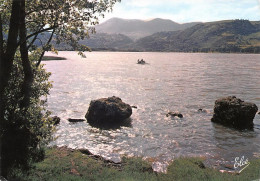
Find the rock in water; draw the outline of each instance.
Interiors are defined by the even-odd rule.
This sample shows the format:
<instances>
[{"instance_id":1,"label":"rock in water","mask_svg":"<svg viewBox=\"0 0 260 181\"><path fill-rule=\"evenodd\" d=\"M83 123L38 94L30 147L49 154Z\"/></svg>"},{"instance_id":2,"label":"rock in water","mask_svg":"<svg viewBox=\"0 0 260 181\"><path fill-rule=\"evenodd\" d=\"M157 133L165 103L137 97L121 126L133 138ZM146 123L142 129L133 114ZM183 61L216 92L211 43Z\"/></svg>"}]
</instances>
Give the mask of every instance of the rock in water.
<instances>
[{"instance_id":1,"label":"rock in water","mask_svg":"<svg viewBox=\"0 0 260 181\"><path fill-rule=\"evenodd\" d=\"M57 116L53 116L55 117L52 117L53 125L55 126L59 124L61 119Z\"/></svg>"},{"instance_id":2,"label":"rock in water","mask_svg":"<svg viewBox=\"0 0 260 181\"><path fill-rule=\"evenodd\" d=\"M85 116L87 120L90 125L98 127L104 125L109 125L113 126L113 124L117 124L121 122L130 117L132 113L132 109L131 106L125 103L118 97L113 96L113 97L106 98L102 98L97 100L92 100L89 107L88 111Z\"/></svg>"},{"instance_id":3,"label":"rock in water","mask_svg":"<svg viewBox=\"0 0 260 181\"><path fill-rule=\"evenodd\" d=\"M245 102L239 99L234 96L228 96L230 97L221 98L215 101L214 114L212 119L211 120L212 122L219 123L223 125L230 126L235 128L244 129L252 129L253 127L253 120L258 110L257 106L253 103Z\"/></svg>"},{"instance_id":4,"label":"rock in water","mask_svg":"<svg viewBox=\"0 0 260 181\"><path fill-rule=\"evenodd\" d=\"M68 121L72 123L83 122L86 120L84 119L75 119L69 118Z\"/></svg>"},{"instance_id":5,"label":"rock in water","mask_svg":"<svg viewBox=\"0 0 260 181\"><path fill-rule=\"evenodd\" d=\"M167 117L171 116L172 117L176 117L183 118L183 115L181 113L177 112L168 112L170 113L166 114Z\"/></svg>"}]
</instances>

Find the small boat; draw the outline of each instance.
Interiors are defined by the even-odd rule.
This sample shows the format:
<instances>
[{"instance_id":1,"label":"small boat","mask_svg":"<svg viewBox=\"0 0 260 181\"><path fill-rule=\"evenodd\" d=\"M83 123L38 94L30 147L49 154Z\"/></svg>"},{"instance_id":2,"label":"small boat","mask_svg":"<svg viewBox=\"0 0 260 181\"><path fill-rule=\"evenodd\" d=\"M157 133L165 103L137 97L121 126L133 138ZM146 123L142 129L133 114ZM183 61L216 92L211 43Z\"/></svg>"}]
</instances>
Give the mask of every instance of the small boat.
<instances>
[{"instance_id":1,"label":"small boat","mask_svg":"<svg viewBox=\"0 0 260 181\"><path fill-rule=\"evenodd\" d=\"M143 59L139 60L138 58L137 64L146 64L146 63Z\"/></svg>"}]
</instances>

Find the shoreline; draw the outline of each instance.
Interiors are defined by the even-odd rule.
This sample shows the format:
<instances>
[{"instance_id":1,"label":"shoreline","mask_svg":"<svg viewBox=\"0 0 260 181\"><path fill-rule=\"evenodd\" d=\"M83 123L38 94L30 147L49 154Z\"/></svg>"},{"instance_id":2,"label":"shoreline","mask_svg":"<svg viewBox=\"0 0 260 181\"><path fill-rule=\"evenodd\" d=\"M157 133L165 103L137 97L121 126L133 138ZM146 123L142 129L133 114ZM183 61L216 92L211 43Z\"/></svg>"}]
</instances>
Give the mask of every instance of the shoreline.
<instances>
[{"instance_id":1,"label":"shoreline","mask_svg":"<svg viewBox=\"0 0 260 181\"><path fill-rule=\"evenodd\" d=\"M205 166L203 162L203 158L191 157L183 157L175 159L169 165L167 169L167 173L162 173L154 172L150 163L141 158L135 157L130 158L126 157L122 157L122 162L118 163L114 163L106 160L99 156L93 155L87 150L83 150L71 149L67 147L61 147L53 146L55 147L45 149L46 155L44 160L33 165L35 166L25 175L15 175L21 177L21 180L164 180L230 180L255 180L260 178L260 159L252 160L250 165L245 170L239 174L233 173L222 173L219 171Z\"/></svg>"}]
</instances>

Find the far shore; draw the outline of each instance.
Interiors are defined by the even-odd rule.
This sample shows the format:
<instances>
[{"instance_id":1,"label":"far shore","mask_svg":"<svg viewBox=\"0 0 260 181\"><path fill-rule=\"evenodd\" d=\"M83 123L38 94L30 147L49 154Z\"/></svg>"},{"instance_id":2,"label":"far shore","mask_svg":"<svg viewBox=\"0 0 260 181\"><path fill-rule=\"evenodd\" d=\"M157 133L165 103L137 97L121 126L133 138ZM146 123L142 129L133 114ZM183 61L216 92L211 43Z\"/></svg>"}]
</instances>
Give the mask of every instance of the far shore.
<instances>
[{"instance_id":1,"label":"far shore","mask_svg":"<svg viewBox=\"0 0 260 181\"><path fill-rule=\"evenodd\" d=\"M249 54L259 55L260 53L260 52L256 53L252 52L220 52L216 51L206 52L199 51L201 52L184 51L183 52L181 51L143 51L135 50L131 51L127 50L119 50L103 49L91 49L93 50L89 52L114 52L131 53L193 53L200 54L198 53L213 54L246 54L244 55ZM60 52L74 52L77 50L57 50ZM55 58L59 56L45 56L43 57L47 57L47 60L49 57L53 58L51 57ZM50 60L52 60L51 58Z\"/></svg>"},{"instance_id":2,"label":"far shore","mask_svg":"<svg viewBox=\"0 0 260 181\"><path fill-rule=\"evenodd\" d=\"M53 56L44 56L42 60L43 61L57 60L66 60L66 58L65 57Z\"/></svg>"}]
</instances>

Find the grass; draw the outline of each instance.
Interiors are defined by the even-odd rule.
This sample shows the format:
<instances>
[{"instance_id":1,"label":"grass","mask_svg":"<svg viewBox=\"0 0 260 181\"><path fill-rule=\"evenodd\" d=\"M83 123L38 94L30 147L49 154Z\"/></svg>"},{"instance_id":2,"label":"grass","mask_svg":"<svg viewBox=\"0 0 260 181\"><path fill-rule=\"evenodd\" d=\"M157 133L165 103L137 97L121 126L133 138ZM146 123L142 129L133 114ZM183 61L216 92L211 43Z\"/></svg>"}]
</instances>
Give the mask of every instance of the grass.
<instances>
[{"instance_id":1,"label":"grass","mask_svg":"<svg viewBox=\"0 0 260 181\"><path fill-rule=\"evenodd\" d=\"M209 168L205 168L201 158L181 158L174 160L172 164L168 168L167 174L153 172L153 171L149 163L144 161L140 158L122 158L122 163L116 164L105 160L98 156L88 154L84 154L78 150L72 150L65 147L60 148L51 148L46 151L46 157L43 161L36 164L26 175L16 174L16 180L55 181L80 181L95 180L100 181L104 180L113 181L132 181L147 180L151 181L156 180L162 181L187 180L226 180L230 181L235 180L253 180L260 179L260 159L252 161L246 170L239 175L234 175L227 173L221 173L217 170Z\"/></svg>"}]
</instances>

